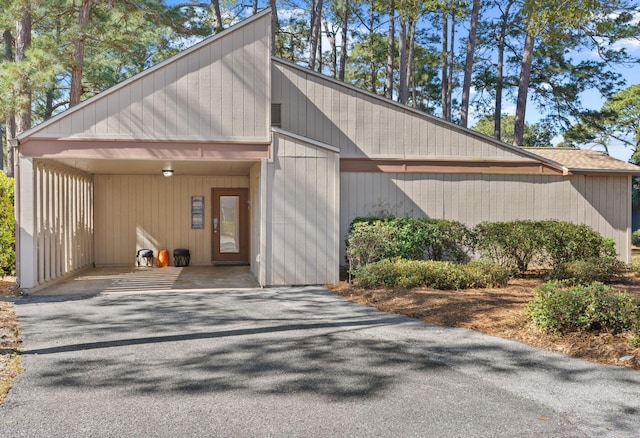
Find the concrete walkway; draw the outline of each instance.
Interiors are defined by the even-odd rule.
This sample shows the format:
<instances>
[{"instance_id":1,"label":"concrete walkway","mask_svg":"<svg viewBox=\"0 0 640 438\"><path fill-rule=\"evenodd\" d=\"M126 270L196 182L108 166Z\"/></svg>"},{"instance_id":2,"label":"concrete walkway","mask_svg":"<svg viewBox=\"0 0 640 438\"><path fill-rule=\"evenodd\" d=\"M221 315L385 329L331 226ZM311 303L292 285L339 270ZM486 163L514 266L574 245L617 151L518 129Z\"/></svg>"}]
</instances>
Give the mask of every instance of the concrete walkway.
<instances>
[{"instance_id":1,"label":"concrete walkway","mask_svg":"<svg viewBox=\"0 0 640 438\"><path fill-rule=\"evenodd\" d=\"M465 330L439 327L349 303L321 288L201 290L152 292L121 291L82 297L78 295L35 295L16 302L25 340L23 362L27 371L19 378L0 411L0 437L37 437L218 436L241 437L267 436L436 437L513 437L640 436L640 373L620 368L601 366Z\"/></svg>"}]
</instances>

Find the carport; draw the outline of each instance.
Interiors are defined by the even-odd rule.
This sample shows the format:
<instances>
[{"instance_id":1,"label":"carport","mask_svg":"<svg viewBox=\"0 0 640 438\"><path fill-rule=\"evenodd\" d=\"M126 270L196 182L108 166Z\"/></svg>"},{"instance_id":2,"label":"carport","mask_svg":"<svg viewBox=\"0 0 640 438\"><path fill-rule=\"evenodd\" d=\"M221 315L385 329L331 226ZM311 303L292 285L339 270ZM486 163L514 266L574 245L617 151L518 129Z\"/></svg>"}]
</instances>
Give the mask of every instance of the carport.
<instances>
[{"instance_id":1,"label":"carport","mask_svg":"<svg viewBox=\"0 0 640 438\"><path fill-rule=\"evenodd\" d=\"M134 268L138 249L152 249L156 262L159 250L189 249L190 268L225 263L249 265L255 278L261 278L258 254L261 246L261 201L266 195L262 177L270 155L271 135L268 117L268 91L264 86L269 69L268 15L264 13L252 20L261 32L247 32L241 26L208 39L21 134L18 139L17 218L19 228L18 269L21 288L29 290L93 267Z\"/></svg>"}]
</instances>

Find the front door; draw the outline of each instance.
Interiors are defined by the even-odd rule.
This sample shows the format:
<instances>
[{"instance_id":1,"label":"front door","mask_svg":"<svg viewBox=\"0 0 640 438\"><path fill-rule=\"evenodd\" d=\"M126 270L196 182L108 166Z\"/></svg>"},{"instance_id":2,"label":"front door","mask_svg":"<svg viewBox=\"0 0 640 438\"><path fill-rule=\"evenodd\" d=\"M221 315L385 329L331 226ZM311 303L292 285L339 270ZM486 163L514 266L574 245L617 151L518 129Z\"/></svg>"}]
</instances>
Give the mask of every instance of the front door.
<instances>
[{"instance_id":1,"label":"front door","mask_svg":"<svg viewBox=\"0 0 640 438\"><path fill-rule=\"evenodd\" d=\"M212 216L213 220L212 229L213 252L212 256L214 263L249 263L249 231L248 222L249 214L248 189L212 189Z\"/></svg>"}]
</instances>

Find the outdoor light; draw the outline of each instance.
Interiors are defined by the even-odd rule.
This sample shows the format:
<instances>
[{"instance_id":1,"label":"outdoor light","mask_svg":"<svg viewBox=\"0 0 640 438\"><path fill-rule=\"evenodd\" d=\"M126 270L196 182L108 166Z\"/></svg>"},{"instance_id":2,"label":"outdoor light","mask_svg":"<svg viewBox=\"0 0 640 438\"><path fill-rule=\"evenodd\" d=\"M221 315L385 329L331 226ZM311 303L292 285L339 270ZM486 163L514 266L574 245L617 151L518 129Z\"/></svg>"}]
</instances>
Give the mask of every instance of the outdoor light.
<instances>
[{"instance_id":1,"label":"outdoor light","mask_svg":"<svg viewBox=\"0 0 640 438\"><path fill-rule=\"evenodd\" d=\"M172 176L174 171L171 169L163 169L162 172L163 176L168 177Z\"/></svg>"}]
</instances>

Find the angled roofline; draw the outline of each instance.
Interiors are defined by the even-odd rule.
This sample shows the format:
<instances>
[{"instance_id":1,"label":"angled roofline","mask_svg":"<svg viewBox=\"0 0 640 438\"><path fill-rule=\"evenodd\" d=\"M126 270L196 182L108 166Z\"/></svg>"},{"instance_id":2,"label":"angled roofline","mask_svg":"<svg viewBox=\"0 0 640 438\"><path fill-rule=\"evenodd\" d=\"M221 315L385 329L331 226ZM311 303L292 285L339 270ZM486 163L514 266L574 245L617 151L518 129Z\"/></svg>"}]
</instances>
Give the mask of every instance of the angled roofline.
<instances>
[{"instance_id":1,"label":"angled roofline","mask_svg":"<svg viewBox=\"0 0 640 438\"><path fill-rule=\"evenodd\" d=\"M301 141L308 144L336 153L340 153L341 149L338 147L322 142L312 139L308 137L293 133L276 127L272 127L271 130L274 134L290 138Z\"/></svg>"},{"instance_id":2,"label":"angled roofline","mask_svg":"<svg viewBox=\"0 0 640 438\"><path fill-rule=\"evenodd\" d=\"M177 61L218 40L262 18L271 14L271 8L266 8L258 13L241 21L217 34L210 36L187 48L179 52L163 61L130 77L95 95L75 106L66 110L18 135L17 138L20 141L57 122L62 119L71 115L89 105L112 94L134 82L163 68L172 63Z\"/></svg>"}]
</instances>

